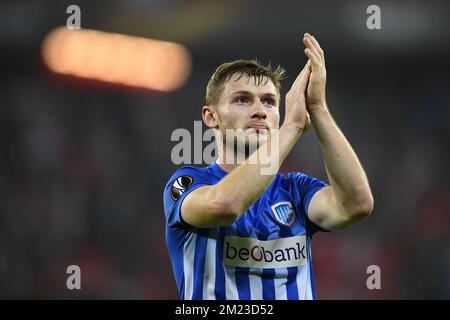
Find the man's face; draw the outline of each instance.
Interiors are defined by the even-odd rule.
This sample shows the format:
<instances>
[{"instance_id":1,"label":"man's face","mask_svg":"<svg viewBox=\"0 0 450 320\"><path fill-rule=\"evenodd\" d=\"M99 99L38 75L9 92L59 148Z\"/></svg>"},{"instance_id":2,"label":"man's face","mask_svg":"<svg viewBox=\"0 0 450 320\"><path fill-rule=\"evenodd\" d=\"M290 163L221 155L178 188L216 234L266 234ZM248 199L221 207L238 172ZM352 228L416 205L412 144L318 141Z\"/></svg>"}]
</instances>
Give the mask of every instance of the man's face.
<instances>
[{"instance_id":1,"label":"man's face","mask_svg":"<svg viewBox=\"0 0 450 320\"><path fill-rule=\"evenodd\" d=\"M219 117L218 122L219 130L224 136L227 129L242 129L245 134L245 144L248 145L249 139L257 139L259 144L264 143L267 139L271 130L279 128L279 97L275 86L271 80L266 78L258 85L256 78L243 75L239 78L240 74L234 74L225 84L220 99L217 111Z\"/></svg>"}]
</instances>

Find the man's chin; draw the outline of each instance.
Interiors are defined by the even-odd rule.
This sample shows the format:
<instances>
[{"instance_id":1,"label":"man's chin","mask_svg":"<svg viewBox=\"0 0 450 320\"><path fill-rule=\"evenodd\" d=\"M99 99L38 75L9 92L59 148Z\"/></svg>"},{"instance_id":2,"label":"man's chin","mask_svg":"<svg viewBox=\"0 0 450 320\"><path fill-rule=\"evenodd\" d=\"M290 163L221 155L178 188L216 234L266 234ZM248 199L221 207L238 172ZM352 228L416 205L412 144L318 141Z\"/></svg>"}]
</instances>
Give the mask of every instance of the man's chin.
<instances>
[{"instance_id":1,"label":"man's chin","mask_svg":"<svg viewBox=\"0 0 450 320\"><path fill-rule=\"evenodd\" d=\"M266 142L267 142L268 138L268 134L267 130L264 130L264 132L253 133L247 136L245 143L247 147L248 146L251 144L256 144L260 146Z\"/></svg>"}]
</instances>

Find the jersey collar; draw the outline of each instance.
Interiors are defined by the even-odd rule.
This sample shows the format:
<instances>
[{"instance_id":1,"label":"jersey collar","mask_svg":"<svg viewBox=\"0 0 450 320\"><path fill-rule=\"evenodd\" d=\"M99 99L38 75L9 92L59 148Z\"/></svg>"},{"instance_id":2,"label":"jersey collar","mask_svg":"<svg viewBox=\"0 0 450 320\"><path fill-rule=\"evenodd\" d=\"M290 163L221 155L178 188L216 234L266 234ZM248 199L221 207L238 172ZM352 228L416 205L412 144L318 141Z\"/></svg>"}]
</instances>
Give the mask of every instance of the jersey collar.
<instances>
[{"instance_id":1,"label":"jersey collar","mask_svg":"<svg viewBox=\"0 0 450 320\"><path fill-rule=\"evenodd\" d=\"M220 178L221 178L228 174L225 170L220 167L216 162L213 162L210 167L212 171L213 174Z\"/></svg>"}]
</instances>

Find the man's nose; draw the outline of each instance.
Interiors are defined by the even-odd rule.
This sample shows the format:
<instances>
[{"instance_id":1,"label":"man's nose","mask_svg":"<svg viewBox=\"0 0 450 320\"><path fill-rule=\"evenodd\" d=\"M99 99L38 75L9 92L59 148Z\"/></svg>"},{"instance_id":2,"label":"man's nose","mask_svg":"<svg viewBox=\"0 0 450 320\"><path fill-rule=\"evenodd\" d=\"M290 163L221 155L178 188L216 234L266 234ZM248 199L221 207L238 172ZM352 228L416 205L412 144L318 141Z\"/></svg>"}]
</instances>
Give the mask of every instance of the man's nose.
<instances>
[{"instance_id":1,"label":"man's nose","mask_svg":"<svg viewBox=\"0 0 450 320\"><path fill-rule=\"evenodd\" d=\"M252 114L252 118L255 117L259 118L260 119L266 119L267 115L266 112L265 107L261 102L259 99L255 101L255 105Z\"/></svg>"}]
</instances>

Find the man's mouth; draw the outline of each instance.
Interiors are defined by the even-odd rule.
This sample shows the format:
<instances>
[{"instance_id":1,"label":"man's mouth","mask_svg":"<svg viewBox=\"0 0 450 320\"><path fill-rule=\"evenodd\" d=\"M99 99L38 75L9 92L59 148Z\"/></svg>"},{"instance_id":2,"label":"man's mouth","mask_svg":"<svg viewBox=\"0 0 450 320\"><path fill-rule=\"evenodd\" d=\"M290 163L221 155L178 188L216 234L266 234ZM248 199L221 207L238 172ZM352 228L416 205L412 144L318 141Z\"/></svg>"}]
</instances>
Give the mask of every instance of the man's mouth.
<instances>
[{"instance_id":1,"label":"man's mouth","mask_svg":"<svg viewBox=\"0 0 450 320\"><path fill-rule=\"evenodd\" d=\"M264 125L260 124L254 124L247 127L253 129L257 132L263 131L267 131L268 129L268 127Z\"/></svg>"}]
</instances>

